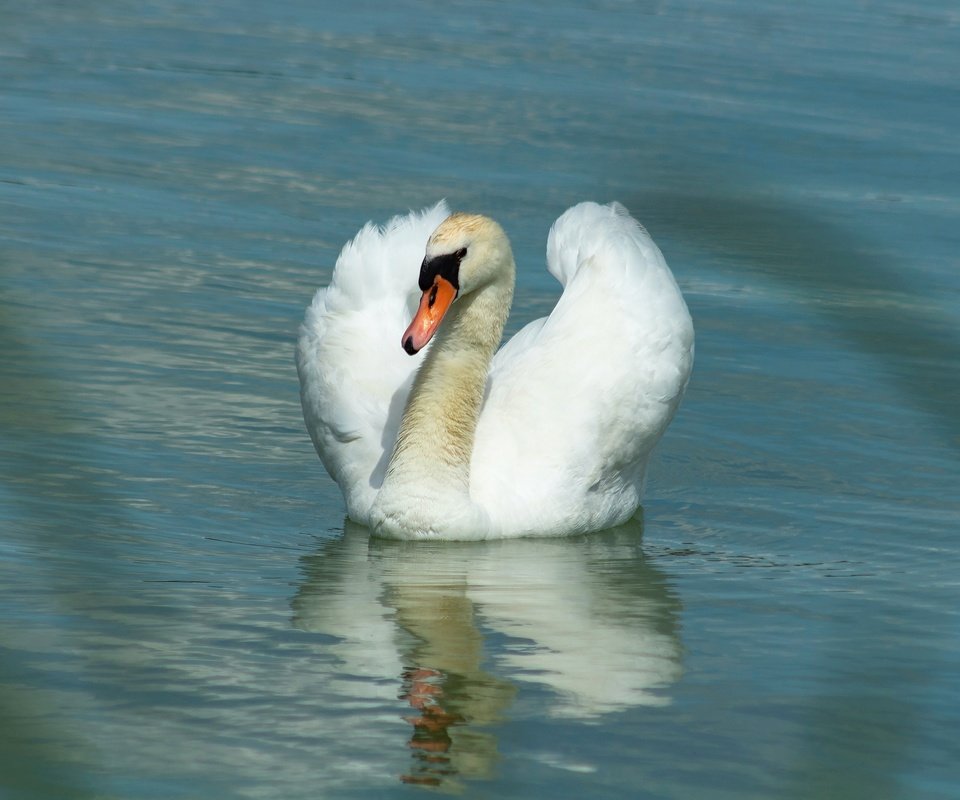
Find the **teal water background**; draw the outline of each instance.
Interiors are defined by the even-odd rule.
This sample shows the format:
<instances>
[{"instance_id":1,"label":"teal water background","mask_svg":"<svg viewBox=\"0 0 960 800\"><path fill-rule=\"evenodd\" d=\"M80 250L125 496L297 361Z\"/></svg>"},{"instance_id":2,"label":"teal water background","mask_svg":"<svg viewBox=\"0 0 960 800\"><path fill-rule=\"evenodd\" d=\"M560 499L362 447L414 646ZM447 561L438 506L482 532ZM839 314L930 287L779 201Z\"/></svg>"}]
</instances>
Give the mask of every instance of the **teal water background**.
<instances>
[{"instance_id":1,"label":"teal water background","mask_svg":"<svg viewBox=\"0 0 960 800\"><path fill-rule=\"evenodd\" d=\"M497 798L960 798L960 586L957 541L960 513L960 13L952 2L518 2L282 3L77 1L0 7L0 780L0 796L14 798L349 798L422 796L426 789ZM656 238L686 295L697 329L697 364L686 399L651 468L642 524L572 540L413 545L378 542L344 521L341 497L316 458L302 424L292 355L297 327L314 290L327 281L340 246L363 224L441 199L498 217L513 241L520 272L508 334L549 310L559 291L543 267L546 230L563 209L582 199L621 200Z\"/></svg>"}]
</instances>

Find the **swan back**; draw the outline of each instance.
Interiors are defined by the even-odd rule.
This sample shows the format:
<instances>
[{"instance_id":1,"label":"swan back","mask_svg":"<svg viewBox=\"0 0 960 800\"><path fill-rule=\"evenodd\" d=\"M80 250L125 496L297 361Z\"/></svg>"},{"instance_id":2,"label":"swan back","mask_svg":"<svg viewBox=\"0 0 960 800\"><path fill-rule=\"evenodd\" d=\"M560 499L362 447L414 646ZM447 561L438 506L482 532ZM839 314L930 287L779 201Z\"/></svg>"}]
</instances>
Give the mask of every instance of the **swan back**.
<instances>
[{"instance_id":1,"label":"swan back","mask_svg":"<svg viewBox=\"0 0 960 800\"><path fill-rule=\"evenodd\" d=\"M530 323L502 348L492 362L471 465L471 492L477 503L490 510L494 526L513 533L557 534L600 529L626 521L639 507L649 454L673 417L689 378L693 359L693 325L684 301L664 258L646 231L618 204L581 203L564 213L553 226L548 239L548 268L564 285L564 291L550 316Z\"/></svg>"}]
</instances>

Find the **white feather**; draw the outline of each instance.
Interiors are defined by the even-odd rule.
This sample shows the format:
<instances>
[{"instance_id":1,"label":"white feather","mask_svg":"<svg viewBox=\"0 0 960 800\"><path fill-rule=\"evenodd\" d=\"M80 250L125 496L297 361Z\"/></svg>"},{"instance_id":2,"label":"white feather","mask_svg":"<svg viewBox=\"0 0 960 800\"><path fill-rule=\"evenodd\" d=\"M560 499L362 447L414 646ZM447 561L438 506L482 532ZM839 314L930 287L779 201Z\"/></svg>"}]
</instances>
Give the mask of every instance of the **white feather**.
<instances>
[{"instance_id":1,"label":"white feather","mask_svg":"<svg viewBox=\"0 0 960 800\"><path fill-rule=\"evenodd\" d=\"M297 352L297 364L301 387L301 401L307 428L324 465L344 493L349 516L364 521L381 482L396 436L410 384L425 351L412 359L401 348L400 338L416 307L418 271L429 235L450 212L443 201L424 211L394 218L381 228L369 223L340 252L329 287L318 290L301 326Z\"/></svg>"},{"instance_id":2,"label":"white feather","mask_svg":"<svg viewBox=\"0 0 960 800\"><path fill-rule=\"evenodd\" d=\"M693 327L684 300L660 251L645 230L618 204L581 203L562 214L550 231L547 248L548 269L565 287L551 315L528 324L498 352L491 363L470 464L470 500L483 511L489 526L470 535L476 537L565 534L605 528L627 520L639 506L649 454L676 412L693 365ZM416 309L418 270L429 235L449 213L442 203L419 214L395 218L382 231L369 224L342 251L329 288L318 292L302 326L297 359L305 421L323 462L342 489L351 518L366 525L391 454L414 373L425 351L412 358L402 351L399 338Z\"/></svg>"}]
</instances>

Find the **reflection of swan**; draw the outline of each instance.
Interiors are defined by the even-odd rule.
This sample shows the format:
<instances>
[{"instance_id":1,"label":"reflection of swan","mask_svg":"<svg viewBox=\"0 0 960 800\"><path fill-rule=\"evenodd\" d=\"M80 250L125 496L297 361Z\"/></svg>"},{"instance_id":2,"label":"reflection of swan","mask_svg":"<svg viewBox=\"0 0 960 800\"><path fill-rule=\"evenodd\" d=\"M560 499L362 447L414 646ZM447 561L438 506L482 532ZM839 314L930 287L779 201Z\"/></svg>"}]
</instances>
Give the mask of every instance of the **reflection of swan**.
<instances>
[{"instance_id":1,"label":"reflection of swan","mask_svg":"<svg viewBox=\"0 0 960 800\"><path fill-rule=\"evenodd\" d=\"M383 746L399 750L406 740L414 755L414 766L403 779L431 783L489 776L497 756L495 726L511 709L516 692L548 690L550 715L585 720L637 706L662 705L670 701L664 691L679 677L681 650L677 634L678 602L671 595L662 576L645 561L639 546L640 524L636 522L591 536L562 539L516 539L462 545L388 542L369 538L364 530L348 523L346 535L306 561L307 579L293 602L297 627L337 637L331 648L339 661L333 689L360 704L400 697L405 705L396 712L412 726L405 736ZM377 722L391 736L394 727Z\"/></svg>"},{"instance_id":2,"label":"reflection of swan","mask_svg":"<svg viewBox=\"0 0 960 800\"><path fill-rule=\"evenodd\" d=\"M382 534L402 538L433 537L466 539L538 534L566 534L599 529L627 521L638 508L648 455L675 412L690 373L693 350L693 325L672 275L651 237L618 205L583 203L567 211L553 226L548 241L548 268L566 287L551 316L528 324L494 357L512 299L515 269L510 244L499 225L483 216L447 213L443 203L423 213L395 219L381 232L368 224L342 252L329 288L318 291L300 332L297 360L305 422L322 460L345 494L349 516ZM423 296L408 328L416 302L413 271L425 251L418 281Z\"/></svg>"}]
</instances>

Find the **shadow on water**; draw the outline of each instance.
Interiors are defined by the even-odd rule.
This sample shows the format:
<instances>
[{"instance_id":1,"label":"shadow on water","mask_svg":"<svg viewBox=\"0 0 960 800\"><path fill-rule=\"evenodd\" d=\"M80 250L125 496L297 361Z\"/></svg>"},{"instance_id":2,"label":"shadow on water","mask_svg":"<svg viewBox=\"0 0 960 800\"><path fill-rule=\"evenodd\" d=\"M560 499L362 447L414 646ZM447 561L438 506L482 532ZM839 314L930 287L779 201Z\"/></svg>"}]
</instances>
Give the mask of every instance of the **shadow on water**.
<instances>
[{"instance_id":1,"label":"shadow on water","mask_svg":"<svg viewBox=\"0 0 960 800\"><path fill-rule=\"evenodd\" d=\"M465 781L493 778L498 758L497 726L514 712L518 692L547 692L548 717L588 721L635 706L663 706L670 702L667 690L681 676L680 604L665 578L642 554L640 521L601 533L568 539L520 539L477 543L391 542L369 538L367 530L346 521L344 535L303 559L304 581L292 602L295 626L337 637L333 650L345 675L395 686L407 732L383 743L392 753L410 752L409 768L397 777L401 782L456 789Z\"/></svg>"},{"instance_id":2,"label":"shadow on water","mask_svg":"<svg viewBox=\"0 0 960 800\"><path fill-rule=\"evenodd\" d=\"M44 587L42 598L55 598L54 609L22 606L27 617L82 614L83 603L95 591L109 591L112 559L106 545L98 541L98 532L117 523L108 498L96 488L83 438L68 420L75 418L58 382L46 373L49 368L42 349L29 342L17 313L0 298L0 348L6 363L0 395L0 426L3 432L2 457L11 507L6 512L4 543L17 557L17 586L24 588ZM96 752L66 719L53 696L36 689L36 631L24 630L22 615L8 607L0 669L0 714L5 722L0 736L0 788L16 798L74 798L103 797L88 786L87 769L98 760ZM81 549L87 555L89 570L74 571L63 564ZM72 662L73 643L59 639L65 633L59 630L57 658ZM90 575L97 575L96 589L91 588ZM64 674L76 675L76 662ZM35 590L26 596L41 597ZM30 603L20 597L15 602Z\"/></svg>"},{"instance_id":3,"label":"shadow on water","mask_svg":"<svg viewBox=\"0 0 960 800\"><path fill-rule=\"evenodd\" d=\"M722 255L725 264L749 279L759 279L785 288L793 300L815 310L851 349L867 354L875 361L877 374L892 382L908 403L931 419L955 454L960 450L960 339L954 327L930 312L937 288L916 282L917 271L908 263L895 263L871 250L866 242L840 225L759 192L752 194L730 187L725 195L721 180L712 182L717 194L651 192L625 198L625 204L658 231L706 252ZM793 781L783 786L783 796L864 798L897 796L902 790L897 774L912 750L918 721L917 710L909 698L942 668L936 652L925 658L915 655L914 668L908 675L891 663L886 642L878 642L873 653L868 646L856 659L862 672L850 672L848 663L832 664L826 655L821 674L843 675L825 692L810 698L806 709L805 742L794 763ZM706 186L718 177L708 175L701 179Z\"/></svg>"},{"instance_id":4,"label":"shadow on water","mask_svg":"<svg viewBox=\"0 0 960 800\"><path fill-rule=\"evenodd\" d=\"M738 272L785 286L793 299L814 309L849 346L876 359L877 373L893 381L905 398L916 408L926 413L942 429L951 448L960 451L960 369L960 337L953 324L930 313L937 288L916 282L917 272L910 263L894 263L871 249L867 243L837 223L823 219L808 209L795 207L775 198L772 192L750 192L732 185L725 194L721 177L707 174L699 180L714 189L713 193L648 192L625 198L624 202L655 230L710 253L718 254Z\"/></svg>"}]
</instances>

